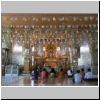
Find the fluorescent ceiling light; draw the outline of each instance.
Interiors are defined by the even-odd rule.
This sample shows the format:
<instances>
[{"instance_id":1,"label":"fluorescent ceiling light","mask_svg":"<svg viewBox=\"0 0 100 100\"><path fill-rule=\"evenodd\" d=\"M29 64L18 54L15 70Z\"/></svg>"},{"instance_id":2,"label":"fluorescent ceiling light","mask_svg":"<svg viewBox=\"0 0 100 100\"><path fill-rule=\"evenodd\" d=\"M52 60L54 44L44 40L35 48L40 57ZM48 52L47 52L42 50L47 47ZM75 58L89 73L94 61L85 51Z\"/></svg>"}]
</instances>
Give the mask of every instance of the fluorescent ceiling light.
<instances>
[{"instance_id":1,"label":"fluorescent ceiling light","mask_svg":"<svg viewBox=\"0 0 100 100\"><path fill-rule=\"evenodd\" d=\"M60 47L56 47L58 48L55 50L60 51Z\"/></svg>"},{"instance_id":2,"label":"fluorescent ceiling light","mask_svg":"<svg viewBox=\"0 0 100 100\"><path fill-rule=\"evenodd\" d=\"M22 46L19 46L18 44L16 44L13 49L13 52L22 52L22 48L23 50Z\"/></svg>"},{"instance_id":3,"label":"fluorescent ceiling light","mask_svg":"<svg viewBox=\"0 0 100 100\"><path fill-rule=\"evenodd\" d=\"M35 48L33 46L32 48L32 52L34 52Z\"/></svg>"},{"instance_id":4,"label":"fluorescent ceiling light","mask_svg":"<svg viewBox=\"0 0 100 100\"><path fill-rule=\"evenodd\" d=\"M81 46L80 49L81 52L89 52L89 46L87 45L83 46Z\"/></svg>"},{"instance_id":5,"label":"fluorescent ceiling light","mask_svg":"<svg viewBox=\"0 0 100 100\"><path fill-rule=\"evenodd\" d=\"M46 49L47 48L43 47L43 51L46 51Z\"/></svg>"}]
</instances>

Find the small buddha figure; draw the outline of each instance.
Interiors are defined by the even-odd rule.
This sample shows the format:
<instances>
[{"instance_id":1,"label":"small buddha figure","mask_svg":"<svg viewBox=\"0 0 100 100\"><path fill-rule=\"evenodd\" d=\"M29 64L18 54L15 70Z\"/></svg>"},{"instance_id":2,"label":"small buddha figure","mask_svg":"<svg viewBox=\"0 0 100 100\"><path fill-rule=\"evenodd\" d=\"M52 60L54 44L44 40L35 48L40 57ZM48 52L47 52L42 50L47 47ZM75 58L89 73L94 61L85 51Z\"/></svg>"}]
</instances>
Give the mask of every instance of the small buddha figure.
<instances>
[{"instance_id":1,"label":"small buddha figure","mask_svg":"<svg viewBox=\"0 0 100 100\"><path fill-rule=\"evenodd\" d=\"M50 58L52 58L53 57L51 52L50 54Z\"/></svg>"},{"instance_id":2,"label":"small buddha figure","mask_svg":"<svg viewBox=\"0 0 100 100\"><path fill-rule=\"evenodd\" d=\"M54 45L53 44L49 44L47 47L47 54L48 58L54 58L55 56L55 51L56 49Z\"/></svg>"}]
</instances>

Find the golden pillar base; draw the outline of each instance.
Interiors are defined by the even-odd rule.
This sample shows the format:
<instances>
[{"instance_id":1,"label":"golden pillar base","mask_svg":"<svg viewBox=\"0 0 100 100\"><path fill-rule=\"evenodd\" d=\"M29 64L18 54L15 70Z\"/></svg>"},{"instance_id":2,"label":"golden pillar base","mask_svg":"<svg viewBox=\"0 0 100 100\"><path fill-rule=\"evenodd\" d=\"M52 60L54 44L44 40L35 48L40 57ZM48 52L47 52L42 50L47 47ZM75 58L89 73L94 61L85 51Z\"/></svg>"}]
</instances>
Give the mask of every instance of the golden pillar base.
<instances>
[{"instance_id":1,"label":"golden pillar base","mask_svg":"<svg viewBox=\"0 0 100 100\"><path fill-rule=\"evenodd\" d=\"M29 65L30 67L29 60L25 60L24 65L24 69L23 73L27 73L25 74L30 73L30 69Z\"/></svg>"}]
</instances>

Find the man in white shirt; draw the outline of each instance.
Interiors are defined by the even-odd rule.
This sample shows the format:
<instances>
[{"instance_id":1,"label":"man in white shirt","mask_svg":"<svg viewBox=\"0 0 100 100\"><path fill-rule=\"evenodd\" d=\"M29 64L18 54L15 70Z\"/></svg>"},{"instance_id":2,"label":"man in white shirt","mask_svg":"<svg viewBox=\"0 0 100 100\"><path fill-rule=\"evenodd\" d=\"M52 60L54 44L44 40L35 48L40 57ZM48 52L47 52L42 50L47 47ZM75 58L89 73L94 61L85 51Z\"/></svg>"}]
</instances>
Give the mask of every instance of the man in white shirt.
<instances>
[{"instance_id":1,"label":"man in white shirt","mask_svg":"<svg viewBox=\"0 0 100 100\"><path fill-rule=\"evenodd\" d=\"M74 76L74 82L77 83L81 83L81 77L80 70L77 70L76 74Z\"/></svg>"},{"instance_id":2,"label":"man in white shirt","mask_svg":"<svg viewBox=\"0 0 100 100\"><path fill-rule=\"evenodd\" d=\"M67 76L70 77L72 77L72 71L69 69L67 72Z\"/></svg>"},{"instance_id":3,"label":"man in white shirt","mask_svg":"<svg viewBox=\"0 0 100 100\"><path fill-rule=\"evenodd\" d=\"M93 79L93 75L90 68L88 68L88 70L85 74L84 80L85 79Z\"/></svg>"}]
</instances>

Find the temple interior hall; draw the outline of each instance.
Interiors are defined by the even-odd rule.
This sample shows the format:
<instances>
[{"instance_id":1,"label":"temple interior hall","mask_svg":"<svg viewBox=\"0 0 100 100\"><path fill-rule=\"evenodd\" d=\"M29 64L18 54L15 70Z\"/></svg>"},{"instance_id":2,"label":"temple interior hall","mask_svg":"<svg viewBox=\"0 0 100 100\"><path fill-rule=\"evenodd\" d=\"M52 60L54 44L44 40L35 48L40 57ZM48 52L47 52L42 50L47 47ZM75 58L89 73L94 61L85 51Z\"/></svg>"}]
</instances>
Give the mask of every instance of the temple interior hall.
<instances>
[{"instance_id":1,"label":"temple interior hall","mask_svg":"<svg viewBox=\"0 0 100 100\"><path fill-rule=\"evenodd\" d=\"M32 14L27 13L23 14L16 13L10 14L12 13L2 13L1 16L1 57L1 73L2 71L1 82L2 86L34 86L32 85L41 86L39 85L46 86L97 86L98 84L98 14L58 14L60 13L54 14L42 14L30 13ZM80 83L76 84L74 79L77 72L81 77L81 69L86 75L87 71L92 72L92 76L91 80L86 79L88 80L83 79ZM51 71L57 73L51 75ZM45 76L45 72L47 72L47 77ZM68 76L73 75L70 77ZM55 77L52 76L54 75Z\"/></svg>"}]
</instances>

